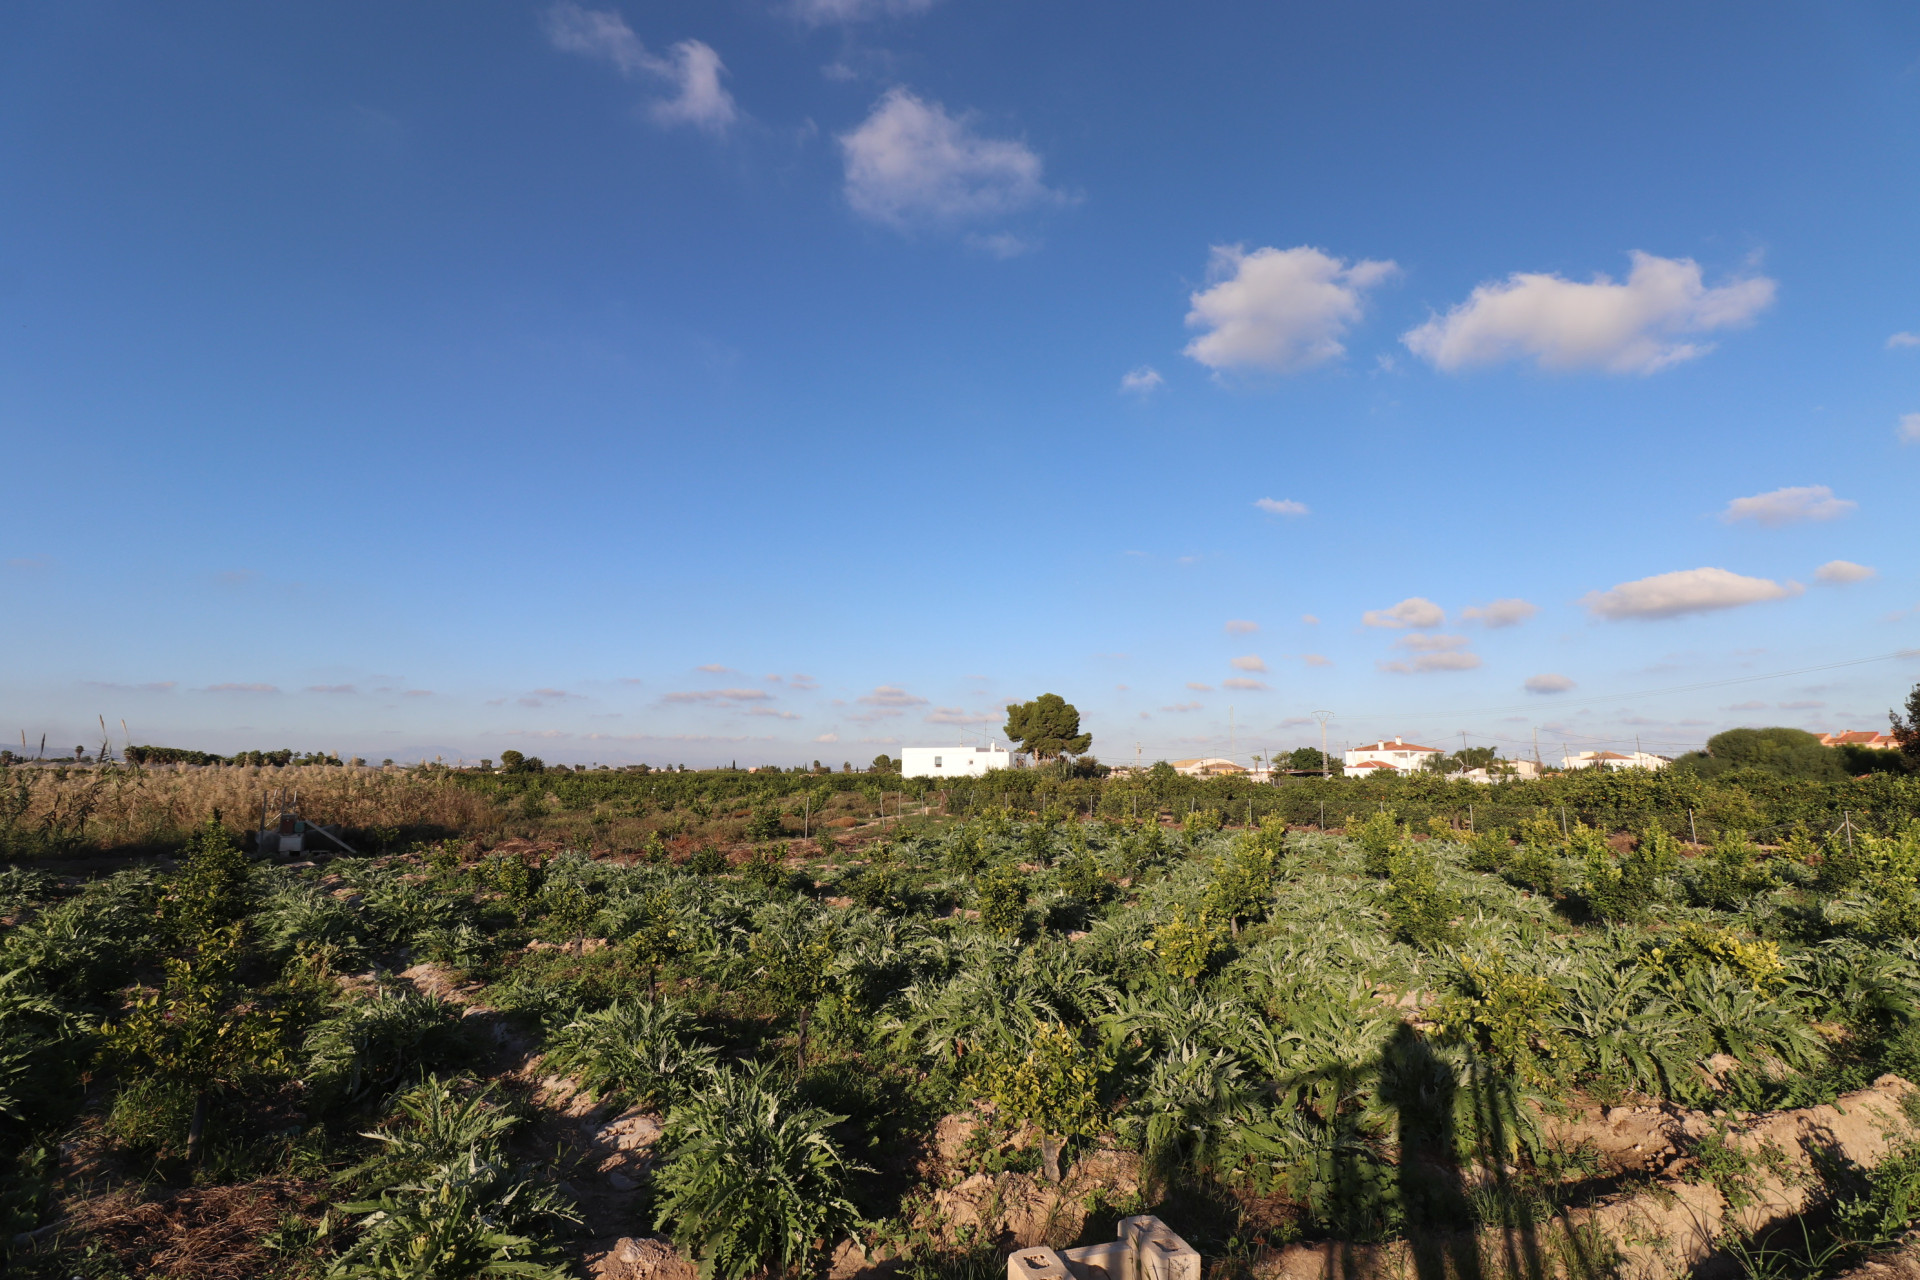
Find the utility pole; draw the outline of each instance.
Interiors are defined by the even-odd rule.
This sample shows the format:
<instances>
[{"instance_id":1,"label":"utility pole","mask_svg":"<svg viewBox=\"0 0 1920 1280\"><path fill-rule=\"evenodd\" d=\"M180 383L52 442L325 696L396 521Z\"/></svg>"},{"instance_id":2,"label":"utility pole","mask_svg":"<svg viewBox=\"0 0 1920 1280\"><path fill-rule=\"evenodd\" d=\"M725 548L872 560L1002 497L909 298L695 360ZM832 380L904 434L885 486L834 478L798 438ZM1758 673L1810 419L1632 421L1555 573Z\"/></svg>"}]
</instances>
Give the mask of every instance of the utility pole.
<instances>
[{"instance_id":1,"label":"utility pole","mask_svg":"<svg viewBox=\"0 0 1920 1280\"><path fill-rule=\"evenodd\" d=\"M1316 710L1310 714L1319 722L1322 732L1322 750L1323 782L1330 777L1330 764L1327 753L1327 728L1329 720L1334 713L1328 710Z\"/></svg>"},{"instance_id":2,"label":"utility pole","mask_svg":"<svg viewBox=\"0 0 1920 1280\"><path fill-rule=\"evenodd\" d=\"M1230 726L1229 759L1234 758L1236 749L1235 738L1234 709L1231 704L1229 710Z\"/></svg>"}]
</instances>

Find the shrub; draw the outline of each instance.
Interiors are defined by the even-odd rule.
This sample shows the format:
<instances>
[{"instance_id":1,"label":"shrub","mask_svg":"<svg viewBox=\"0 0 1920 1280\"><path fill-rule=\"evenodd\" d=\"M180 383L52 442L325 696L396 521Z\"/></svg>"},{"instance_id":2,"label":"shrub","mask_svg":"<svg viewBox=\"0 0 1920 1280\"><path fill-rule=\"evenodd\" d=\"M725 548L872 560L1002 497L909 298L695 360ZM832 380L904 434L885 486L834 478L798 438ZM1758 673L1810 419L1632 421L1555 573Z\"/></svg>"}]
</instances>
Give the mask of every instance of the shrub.
<instances>
[{"instance_id":1,"label":"shrub","mask_svg":"<svg viewBox=\"0 0 1920 1280\"><path fill-rule=\"evenodd\" d=\"M778 806L773 804L761 804L754 808L745 830L745 838L755 842L776 840L784 834L783 820Z\"/></svg>"},{"instance_id":2,"label":"shrub","mask_svg":"<svg viewBox=\"0 0 1920 1280\"><path fill-rule=\"evenodd\" d=\"M499 1140L515 1126L512 1118L498 1110L484 1092L463 1099L438 1079L429 1079L398 1100L396 1119L370 1135L387 1148L354 1172L378 1185L377 1198L340 1205L343 1212L361 1215L359 1240L328 1271L329 1280L475 1280L482 1277L521 1277L527 1280L566 1280L572 1272L551 1261L557 1254L544 1237L554 1227L579 1220L551 1187L536 1184L509 1167Z\"/></svg>"},{"instance_id":3,"label":"shrub","mask_svg":"<svg viewBox=\"0 0 1920 1280\"><path fill-rule=\"evenodd\" d=\"M1440 887L1434 858L1409 845L1396 853L1389 861L1387 912L1395 934L1405 942L1431 951L1454 939L1456 932L1453 921L1462 908L1459 898Z\"/></svg>"},{"instance_id":4,"label":"shrub","mask_svg":"<svg viewBox=\"0 0 1920 1280\"><path fill-rule=\"evenodd\" d=\"M1514 969L1497 950L1484 958L1460 957L1459 990L1435 1006L1434 1019L1449 1036L1475 1041L1498 1061L1529 1082L1545 1083L1568 1047L1552 1019L1560 1004L1560 996L1548 978Z\"/></svg>"},{"instance_id":5,"label":"shrub","mask_svg":"<svg viewBox=\"0 0 1920 1280\"><path fill-rule=\"evenodd\" d=\"M1098 1097L1098 1075L1089 1053L1064 1024L1048 1023L1037 1028L1023 1056L990 1060L979 1082L1012 1125L1032 1124L1041 1136L1043 1165L1050 1182L1060 1182L1059 1156L1065 1140L1098 1132L1103 1114Z\"/></svg>"},{"instance_id":6,"label":"shrub","mask_svg":"<svg viewBox=\"0 0 1920 1280\"><path fill-rule=\"evenodd\" d=\"M457 1064L466 1056L468 1045L459 1009L446 1001L408 989L386 988L369 998L356 1001L310 1028L303 1045L310 1088L322 1107L354 1103L386 1091L416 1075Z\"/></svg>"},{"instance_id":7,"label":"shrub","mask_svg":"<svg viewBox=\"0 0 1920 1280\"><path fill-rule=\"evenodd\" d=\"M1383 878L1388 874L1390 858L1401 842L1411 840L1410 830L1398 822L1397 817L1392 810L1382 809L1355 826L1350 827L1348 833L1361 847L1363 858L1363 867L1367 874Z\"/></svg>"},{"instance_id":8,"label":"shrub","mask_svg":"<svg viewBox=\"0 0 1920 1280\"><path fill-rule=\"evenodd\" d=\"M789 854L789 848L785 842L778 842L754 850L742 867L743 878L749 883L769 892L779 889L786 883L785 861Z\"/></svg>"},{"instance_id":9,"label":"shrub","mask_svg":"<svg viewBox=\"0 0 1920 1280\"><path fill-rule=\"evenodd\" d=\"M1495 828L1475 832L1469 837L1466 864L1472 870L1483 872L1497 872L1502 869L1511 851L1511 843L1508 833L1503 829Z\"/></svg>"},{"instance_id":10,"label":"shrub","mask_svg":"<svg viewBox=\"0 0 1920 1280\"><path fill-rule=\"evenodd\" d=\"M161 900L162 918L176 943L189 947L240 918L246 907L247 860L215 817L207 819L188 846L179 871L169 883Z\"/></svg>"},{"instance_id":11,"label":"shrub","mask_svg":"<svg viewBox=\"0 0 1920 1280\"><path fill-rule=\"evenodd\" d=\"M723 874L729 868L726 859L716 847L709 845L700 847L685 863L687 871L697 875L712 876Z\"/></svg>"},{"instance_id":12,"label":"shrub","mask_svg":"<svg viewBox=\"0 0 1920 1280\"><path fill-rule=\"evenodd\" d=\"M1173 978L1191 982L1203 976L1225 948L1226 929L1210 908L1204 907L1190 917L1185 906L1176 906L1168 919L1141 945L1157 957L1166 973Z\"/></svg>"},{"instance_id":13,"label":"shrub","mask_svg":"<svg viewBox=\"0 0 1920 1280\"><path fill-rule=\"evenodd\" d=\"M674 1101L705 1076L715 1061L714 1050L689 1042L693 1022L680 1007L665 999L613 1003L605 1010L583 1014L562 1027L550 1039L545 1061L554 1069L572 1075L594 1093L657 1107Z\"/></svg>"},{"instance_id":14,"label":"shrub","mask_svg":"<svg viewBox=\"0 0 1920 1280\"><path fill-rule=\"evenodd\" d=\"M1027 883L1017 867L1007 864L991 869L979 880L976 890L976 904L982 925L999 936L1013 938L1024 932L1026 924Z\"/></svg>"},{"instance_id":15,"label":"shrub","mask_svg":"<svg viewBox=\"0 0 1920 1280\"><path fill-rule=\"evenodd\" d=\"M675 1106L667 1118L665 1140L669 1152L655 1176L661 1197L656 1225L698 1258L703 1276L740 1280L768 1269L778 1274L812 1270L858 1220L858 1213L846 1194L846 1178L862 1168L848 1160L827 1132L844 1118L789 1104L759 1077L729 1071L714 1077L708 1088Z\"/></svg>"},{"instance_id":16,"label":"shrub","mask_svg":"<svg viewBox=\"0 0 1920 1280\"><path fill-rule=\"evenodd\" d=\"M1690 876L1689 889L1694 901L1699 905L1730 911L1739 909L1769 884L1770 877L1765 867L1757 863L1756 852L1743 831L1729 830L1721 833L1707 854L1695 860Z\"/></svg>"}]
</instances>

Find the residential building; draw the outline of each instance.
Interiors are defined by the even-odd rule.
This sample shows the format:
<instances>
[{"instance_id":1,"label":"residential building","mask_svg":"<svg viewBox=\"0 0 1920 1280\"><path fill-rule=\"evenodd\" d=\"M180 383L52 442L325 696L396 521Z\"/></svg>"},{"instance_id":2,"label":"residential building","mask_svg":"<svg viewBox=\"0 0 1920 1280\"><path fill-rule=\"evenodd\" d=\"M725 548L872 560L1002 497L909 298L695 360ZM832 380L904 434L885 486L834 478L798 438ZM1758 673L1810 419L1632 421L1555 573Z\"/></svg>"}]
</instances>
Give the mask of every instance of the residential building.
<instances>
[{"instance_id":1,"label":"residential building","mask_svg":"<svg viewBox=\"0 0 1920 1280\"><path fill-rule=\"evenodd\" d=\"M1398 773L1408 773L1424 768L1426 760L1436 758L1444 754L1440 749L1405 742L1401 737L1347 749L1343 755L1347 774L1359 776L1367 772L1362 766L1371 765L1391 767Z\"/></svg>"},{"instance_id":2,"label":"residential building","mask_svg":"<svg viewBox=\"0 0 1920 1280\"><path fill-rule=\"evenodd\" d=\"M1626 754L1603 750L1599 751L1584 751L1562 757L1561 766L1567 769L1600 768L1615 771L1630 769L1660 770L1667 767L1673 762L1669 758L1642 751Z\"/></svg>"},{"instance_id":3,"label":"residential building","mask_svg":"<svg viewBox=\"0 0 1920 1280\"><path fill-rule=\"evenodd\" d=\"M1542 767L1531 759L1498 759L1491 766L1476 768L1454 776L1467 781L1489 784L1507 780L1530 780L1542 776Z\"/></svg>"},{"instance_id":4,"label":"residential building","mask_svg":"<svg viewBox=\"0 0 1920 1280\"><path fill-rule=\"evenodd\" d=\"M990 746L902 747L901 772L904 777L973 777L994 770L1014 767L1012 754L1004 748Z\"/></svg>"},{"instance_id":5,"label":"residential building","mask_svg":"<svg viewBox=\"0 0 1920 1280\"><path fill-rule=\"evenodd\" d=\"M1184 776L1203 778L1221 776L1244 776L1249 773L1249 769L1225 758L1212 757L1181 760L1170 762L1172 769Z\"/></svg>"},{"instance_id":6,"label":"residential building","mask_svg":"<svg viewBox=\"0 0 1920 1280\"><path fill-rule=\"evenodd\" d=\"M1828 747L1852 746L1876 750L1897 750L1899 746L1897 740L1887 733L1871 731L1844 731L1820 736L1821 744Z\"/></svg>"}]
</instances>

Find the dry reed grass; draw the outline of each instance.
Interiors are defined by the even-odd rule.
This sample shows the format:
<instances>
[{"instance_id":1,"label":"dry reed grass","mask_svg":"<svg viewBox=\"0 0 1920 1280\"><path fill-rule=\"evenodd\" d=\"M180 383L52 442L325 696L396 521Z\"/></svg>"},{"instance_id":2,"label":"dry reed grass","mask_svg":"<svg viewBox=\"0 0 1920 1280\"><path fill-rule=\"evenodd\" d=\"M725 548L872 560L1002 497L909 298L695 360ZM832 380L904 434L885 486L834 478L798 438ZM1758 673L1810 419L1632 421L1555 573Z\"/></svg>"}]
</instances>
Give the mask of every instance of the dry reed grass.
<instances>
[{"instance_id":1,"label":"dry reed grass","mask_svg":"<svg viewBox=\"0 0 1920 1280\"><path fill-rule=\"evenodd\" d=\"M0 787L0 851L17 854L76 852L83 849L161 849L178 846L189 832L217 814L230 829L247 830L259 824L263 803L271 792L297 791L303 817L364 832L432 828L475 834L495 826L495 809L485 798L438 775L416 771L327 766L257 767L152 766L143 768L65 769L16 767L8 770Z\"/></svg>"}]
</instances>

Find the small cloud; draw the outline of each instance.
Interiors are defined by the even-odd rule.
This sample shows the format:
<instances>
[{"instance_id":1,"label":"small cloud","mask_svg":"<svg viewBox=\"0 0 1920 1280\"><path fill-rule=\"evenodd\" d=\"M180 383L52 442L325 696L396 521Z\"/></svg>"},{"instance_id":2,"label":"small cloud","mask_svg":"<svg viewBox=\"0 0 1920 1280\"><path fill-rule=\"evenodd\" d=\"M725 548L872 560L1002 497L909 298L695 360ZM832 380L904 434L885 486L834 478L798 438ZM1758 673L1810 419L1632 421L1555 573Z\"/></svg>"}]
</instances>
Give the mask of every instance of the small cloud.
<instances>
[{"instance_id":1,"label":"small cloud","mask_svg":"<svg viewBox=\"0 0 1920 1280\"><path fill-rule=\"evenodd\" d=\"M1838 518L1857 508L1857 502L1835 498L1827 485L1783 488L1756 496L1733 499L1721 514L1721 522L1728 523L1749 520L1767 527L1777 527L1804 521L1824 521Z\"/></svg>"},{"instance_id":2,"label":"small cloud","mask_svg":"<svg viewBox=\"0 0 1920 1280\"><path fill-rule=\"evenodd\" d=\"M1635 619L1659 619L1731 608L1800 595L1801 587L1794 583L1781 584L1767 579L1743 576L1720 568L1708 567L1658 575L1590 593L1580 602L1596 617L1608 620Z\"/></svg>"},{"instance_id":3,"label":"small cloud","mask_svg":"<svg viewBox=\"0 0 1920 1280\"><path fill-rule=\"evenodd\" d=\"M1887 349L1894 349L1912 347L1920 347L1920 334L1907 331L1901 331L1890 335L1885 344Z\"/></svg>"},{"instance_id":4,"label":"small cloud","mask_svg":"<svg viewBox=\"0 0 1920 1280\"><path fill-rule=\"evenodd\" d=\"M1518 625L1527 621L1538 613L1538 606L1519 598L1498 599L1483 607L1470 607L1463 610L1460 615L1463 622L1477 622L1491 630Z\"/></svg>"},{"instance_id":5,"label":"small cloud","mask_svg":"<svg viewBox=\"0 0 1920 1280\"><path fill-rule=\"evenodd\" d=\"M1302 614L1301 619L1302 623L1312 626L1316 626L1320 624L1320 620L1318 616L1311 614Z\"/></svg>"},{"instance_id":6,"label":"small cloud","mask_svg":"<svg viewBox=\"0 0 1920 1280\"><path fill-rule=\"evenodd\" d=\"M1511 360L1530 360L1543 370L1593 369L1622 374L1649 374L1707 353L1713 346L1675 340L1677 336L1747 324L1774 301L1775 282L1764 277L1741 278L1714 288L1705 287L1700 266L1690 259L1670 259L1635 251L1628 280L1618 284L1602 273L1585 284L1551 274L1515 273L1504 281L1477 286L1466 301L1402 335L1407 348L1446 373Z\"/></svg>"},{"instance_id":7,"label":"small cloud","mask_svg":"<svg viewBox=\"0 0 1920 1280\"><path fill-rule=\"evenodd\" d=\"M1364 313L1364 294L1397 272L1393 262L1366 260L1351 263L1306 245L1283 250L1265 246L1249 253L1241 245L1213 247L1209 264L1210 287L1193 293L1186 323L1191 328L1208 330L1185 347L1185 355L1218 372L1241 368L1294 374L1345 356L1343 337Z\"/></svg>"},{"instance_id":8,"label":"small cloud","mask_svg":"<svg viewBox=\"0 0 1920 1280\"><path fill-rule=\"evenodd\" d=\"M775 718L785 720L797 720L801 718L797 713L765 707L755 706L747 709L745 714L757 717Z\"/></svg>"},{"instance_id":9,"label":"small cloud","mask_svg":"<svg viewBox=\"0 0 1920 1280\"><path fill-rule=\"evenodd\" d=\"M1900 417L1897 433L1899 439L1904 443L1920 443L1920 413L1909 413Z\"/></svg>"},{"instance_id":10,"label":"small cloud","mask_svg":"<svg viewBox=\"0 0 1920 1280\"><path fill-rule=\"evenodd\" d=\"M1384 628L1428 627L1441 625L1445 619L1444 609L1431 601L1420 597L1410 597L1387 609L1368 611L1363 614L1362 621L1365 626Z\"/></svg>"},{"instance_id":11,"label":"small cloud","mask_svg":"<svg viewBox=\"0 0 1920 1280\"><path fill-rule=\"evenodd\" d=\"M1227 679L1222 682L1222 688L1231 690L1254 691L1266 691L1269 687L1266 683L1256 680L1236 677Z\"/></svg>"},{"instance_id":12,"label":"small cloud","mask_svg":"<svg viewBox=\"0 0 1920 1280\"><path fill-rule=\"evenodd\" d=\"M989 715L971 713L962 708L952 707L937 707L924 717L924 722L935 724L977 726L996 717Z\"/></svg>"},{"instance_id":13,"label":"small cloud","mask_svg":"<svg viewBox=\"0 0 1920 1280\"><path fill-rule=\"evenodd\" d=\"M1212 686L1204 683L1196 682L1188 682L1186 686L1189 690L1198 691L1212 691Z\"/></svg>"},{"instance_id":14,"label":"small cloud","mask_svg":"<svg viewBox=\"0 0 1920 1280\"><path fill-rule=\"evenodd\" d=\"M890 17L901 17L919 14L931 9L938 0L796 0L794 11L802 20L813 24L848 23Z\"/></svg>"},{"instance_id":15,"label":"small cloud","mask_svg":"<svg viewBox=\"0 0 1920 1280\"><path fill-rule=\"evenodd\" d=\"M1401 673L1424 673L1471 670L1482 665L1482 660L1477 654L1461 651L1424 653L1410 663L1401 661L1381 662L1377 664L1381 671Z\"/></svg>"},{"instance_id":16,"label":"small cloud","mask_svg":"<svg viewBox=\"0 0 1920 1280\"><path fill-rule=\"evenodd\" d=\"M321 694L338 694L349 695L358 693L357 687L351 684L341 684L337 685L316 685L306 687L305 692Z\"/></svg>"},{"instance_id":17,"label":"small cloud","mask_svg":"<svg viewBox=\"0 0 1920 1280\"><path fill-rule=\"evenodd\" d=\"M872 692L857 699L862 704L878 707L901 708L926 705L929 700L911 694L900 688L893 686L882 685L875 688Z\"/></svg>"},{"instance_id":18,"label":"small cloud","mask_svg":"<svg viewBox=\"0 0 1920 1280\"><path fill-rule=\"evenodd\" d=\"M976 132L968 115L950 115L941 104L924 100L899 85L880 97L863 123L838 138L844 161L846 199L857 215L903 230L922 224L942 225L1003 216L1062 197L1042 182L1042 158L1022 141L986 137Z\"/></svg>"},{"instance_id":19,"label":"small cloud","mask_svg":"<svg viewBox=\"0 0 1920 1280\"><path fill-rule=\"evenodd\" d=\"M402 692L401 696L409 698L421 698L433 696L433 692L429 690L419 689L410 689Z\"/></svg>"},{"instance_id":20,"label":"small cloud","mask_svg":"<svg viewBox=\"0 0 1920 1280\"><path fill-rule=\"evenodd\" d=\"M1877 570L1866 566L1843 560L1833 560L1824 564L1817 569L1814 576L1819 582L1831 584L1847 584L1866 580L1877 576Z\"/></svg>"},{"instance_id":21,"label":"small cloud","mask_svg":"<svg viewBox=\"0 0 1920 1280\"><path fill-rule=\"evenodd\" d=\"M1310 514L1309 508L1303 503L1289 499L1261 498L1252 505L1267 514L1291 517L1298 517Z\"/></svg>"},{"instance_id":22,"label":"small cloud","mask_svg":"<svg viewBox=\"0 0 1920 1280\"><path fill-rule=\"evenodd\" d=\"M239 586L248 584L257 579L258 573L252 570L242 569L222 571L216 575L216 580L224 586Z\"/></svg>"},{"instance_id":23,"label":"small cloud","mask_svg":"<svg viewBox=\"0 0 1920 1280\"><path fill-rule=\"evenodd\" d=\"M1264 661L1257 655L1243 655L1232 659L1229 664L1237 670L1255 672L1264 672L1268 669Z\"/></svg>"},{"instance_id":24,"label":"small cloud","mask_svg":"<svg viewBox=\"0 0 1920 1280\"><path fill-rule=\"evenodd\" d=\"M1763 701L1753 700L1729 706L1723 709L1730 712L1741 712L1763 710L1769 709L1769 704Z\"/></svg>"},{"instance_id":25,"label":"small cloud","mask_svg":"<svg viewBox=\"0 0 1920 1280\"><path fill-rule=\"evenodd\" d=\"M772 697L766 691L748 688L727 688L719 689L673 692L663 695L661 702L672 704L693 704L723 702L740 703L766 701Z\"/></svg>"},{"instance_id":26,"label":"small cloud","mask_svg":"<svg viewBox=\"0 0 1920 1280\"><path fill-rule=\"evenodd\" d=\"M150 693L169 692L177 686L175 681L150 682L128 684L124 683L95 681L86 681L87 687L116 692L133 692Z\"/></svg>"},{"instance_id":27,"label":"small cloud","mask_svg":"<svg viewBox=\"0 0 1920 1280\"><path fill-rule=\"evenodd\" d=\"M1037 247L1036 242L1010 232L1000 232L992 234L969 233L963 240L969 247L1003 261L1023 255Z\"/></svg>"},{"instance_id":28,"label":"small cloud","mask_svg":"<svg viewBox=\"0 0 1920 1280\"><path fill-rule=\"evenodd\" d=\"M623 677L617 679L617 683L628 686L638 686L646 683L641 678L633 677Z\"/></svg>"},{"instance_id":29,"label":"small cloud","mask_svg":"<svg viewBox=\"0 0 1920 1280\"><path fill-rule=\"evenodd\" d=\"M1179 703L1161 707L1160 711L1171 713L1182 713L1195 711L1201 709L1203 705L1195 700L1194 702Z\"/></svg>"},{"instance_id":30,"label":"small cloud","mask_svg":"<svg viewBox=\"0 0 1920 1280\"><path fill-rule=\"evenodd\" d=\"M1242 635L1256 633L1260 628L1258 623L1246 620L1229 620L1224 627L1225 632L1230 635Z\"/></svg>"},{"instance_id":31,"label":"small cloud","mask_svg":"<svg viewBox=\"0 0 1920 1280\"><path fill-rule=\"evenodd\" d=\"M1124 374L1120 382L1120 391L1144 395L1150 393L1164 385L1164 378L1158 371L1149 366L1143 365Z\"/></svg>"},{"instance_id":32,"label":"small cloud","mask_svg":"<svg viewBox=\"0 0 1920 1280\"><path fill-rule=\"evenodd\" d=\"M35 556L15 557L8 558L5 562L7 568L20 570L35 570L49 568L53 562L48 556L36 555Z\"/></svg>"},{"instance_id":33,"label":"small cloud","mask_svg":"<svg viewBox=\"0 0 1920 1280\"><path fill-rule=\"evenodd\" d=\"M202 691L220 693L278 694L281 690L276 686L264 683L245 683L228 682L208 686Z\"/></svg>"},{"instance_id":34,"label":"small cloud","mask_svg":"<svg viewBox=\"0 0 1920 1280\"><path fill-rule=\"evenodd\" d=\"M725 69L716 51L698 39L675 43L664 57L649 52L617 11L588 9L572 0L562 0L546 12L546 29L549 41L556 50L608 62L624 77L648 77L672 87L672 96L656 101L649 110L654 120L662 125L687 124L712 132L723 132L737 117L736 103L719 80Z\"/></svg>"},{"instance_id":35,"label":"small cloud","mask_svg":"<svg viewBox=\"0 0 1920 1280\"><path fill-rule=\"evenodd\" d=\"M1564 693L1576 687L1575 682L1565 675L1554 673L1542 673L1528 678L1523 686L1527 692L1547 695Z\"/></svg>"},{"instance_id":36,"label":"small cloud","mask_svg":"<svg viewBox=\"0 0 1920 1280\"><path fill-rule=\"evenodd\" d=\"M734 669L723 664L711 663L701 665L695 669L702 672L714 674L738 674Z\"/></svg>"},{"instance_id":37,"label":"small cloud","mask_svg":"<svg viewBox=\"0 0 1920 1280\"><path fill-rule=\"evenodd\" d=\"M1823 701L1809 700L1782 702L1778 704L1778 709L1794 711L1823 709L1828 705Z\"/></svg>"},{"instance_id":38,"label":"small cloud","mask_svg":"<svg viewBox=\"0 0 1920 1280\"><path fill-rule=\"evenodd\" d=\"M1414 652L1447 652L1466 648L1471 643L1467 637L1458 635L1410 633L1394 641L1394 647Z\"/></svg>"},{"instance_id":39,"label":"small cloud","mask_svg":"<svg viewBox=\"0 0 1920 1280\"><path fill-rule=\"evenodd\" d=\"M1309 667L1330 667L1334 665L1331 660L1319 654L1308 653L1301 656L1303 663Z\"/></svg>"},{"instance_id":40,"label":"small cloud","mask_svg":"<svg viewBox=\"0 0 1920 1280\"><path fill-rule=\"evenodd\" d=\"M840 737L835 733L829 732L818 735L813 739L816 743L829 744L837 743Z\"/></svg>"},{"instance_id":41,"label":"small cloud","mask_svg":"<svg viewBox=\"0 0 1920 1280\"><path fill-rule=\"evenodd\" d=\"M813 691L819 688L818 682L812 676L802 673L795 673L790 677L789 686L798 691Z\"/></svg>"}]
</instances>

